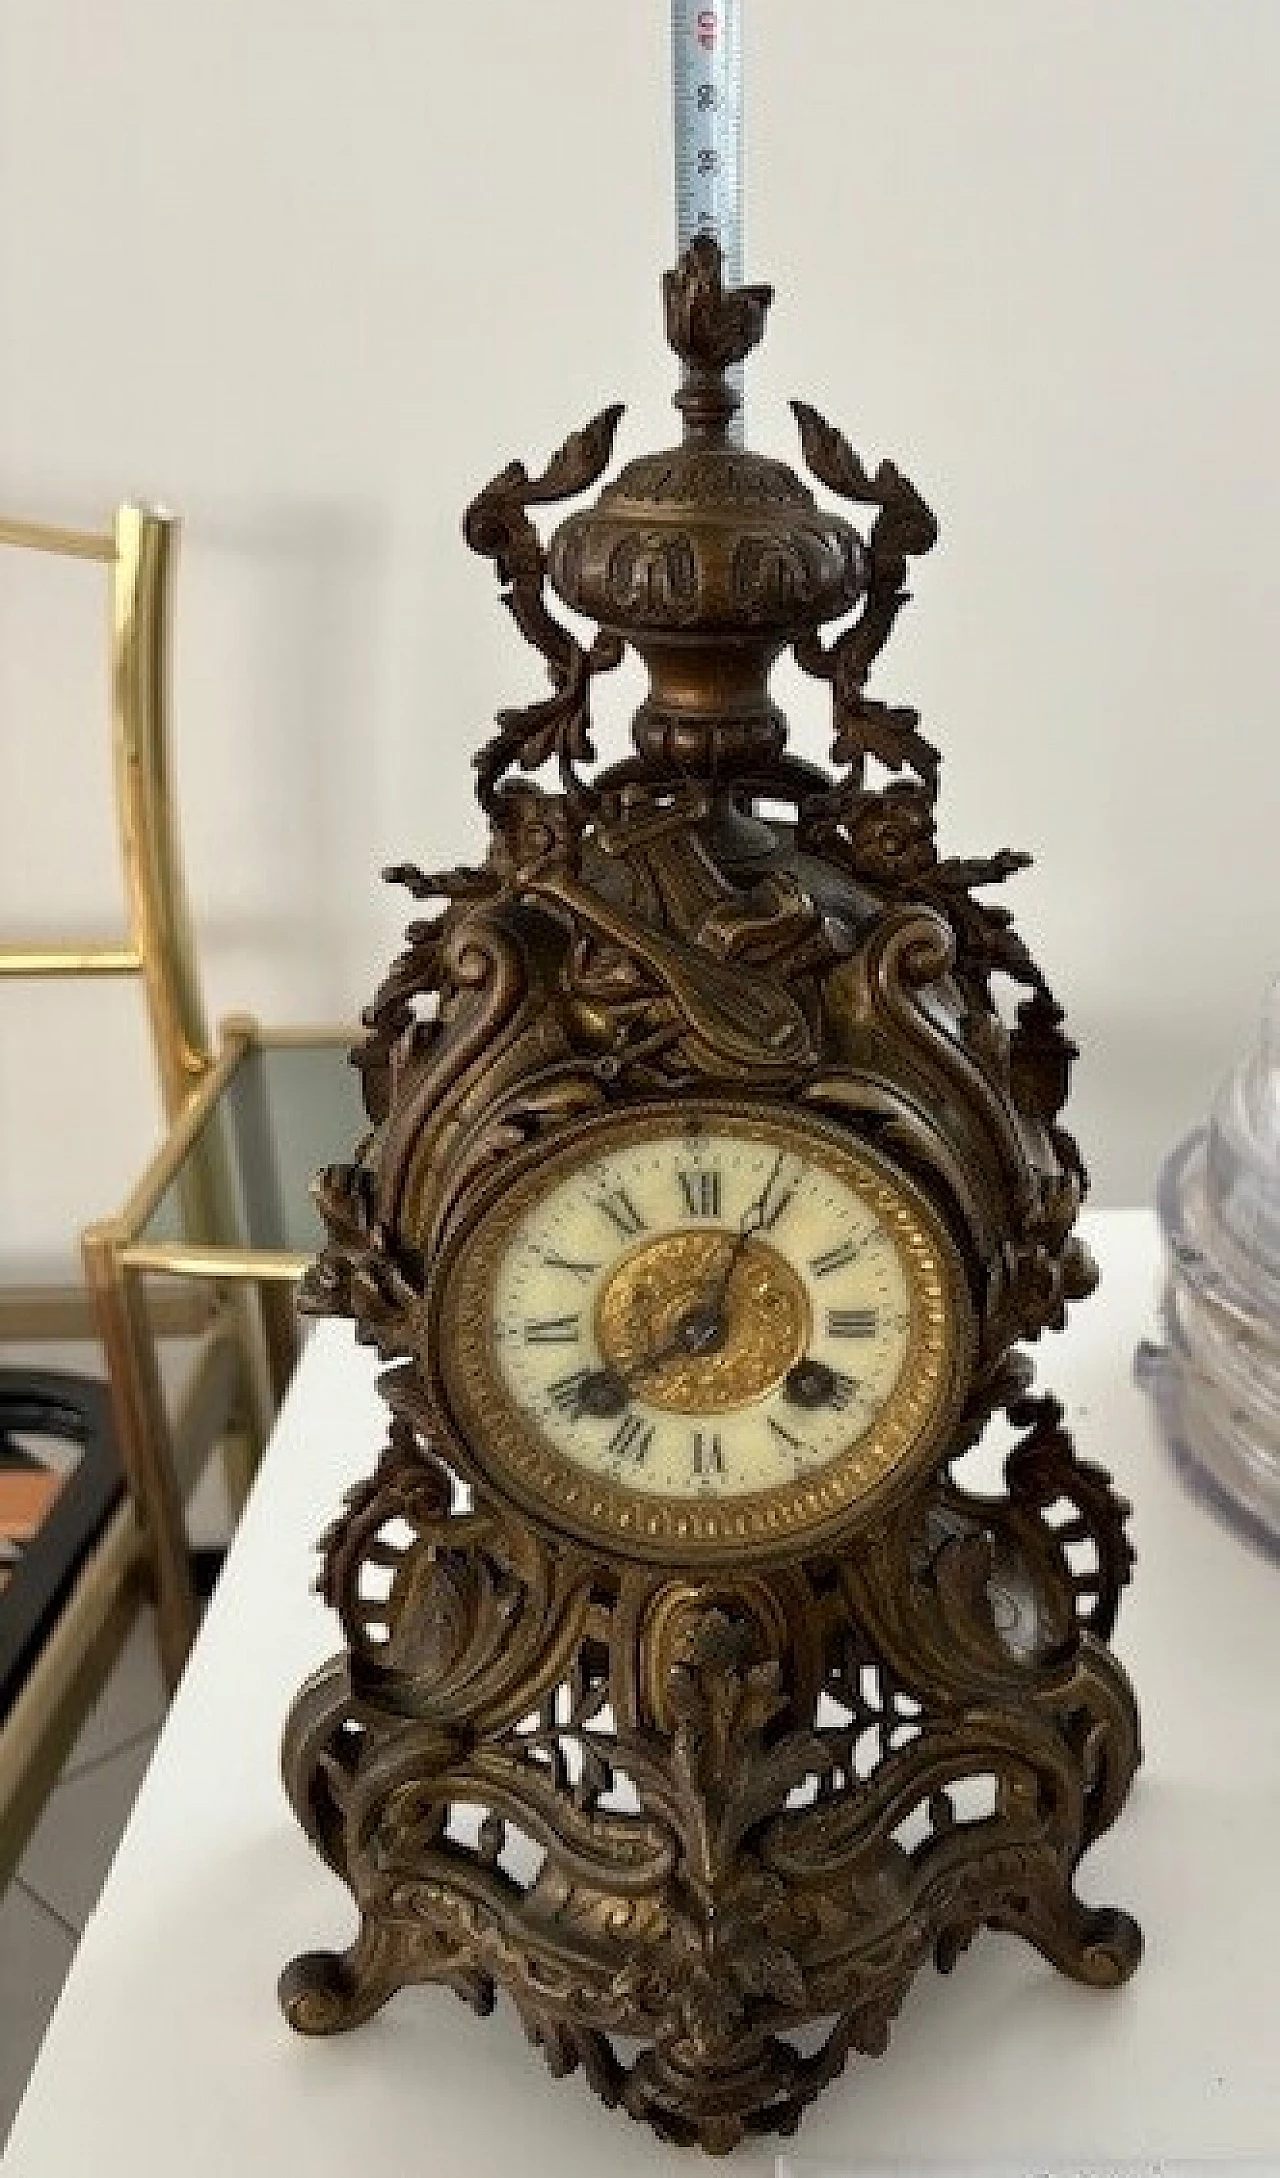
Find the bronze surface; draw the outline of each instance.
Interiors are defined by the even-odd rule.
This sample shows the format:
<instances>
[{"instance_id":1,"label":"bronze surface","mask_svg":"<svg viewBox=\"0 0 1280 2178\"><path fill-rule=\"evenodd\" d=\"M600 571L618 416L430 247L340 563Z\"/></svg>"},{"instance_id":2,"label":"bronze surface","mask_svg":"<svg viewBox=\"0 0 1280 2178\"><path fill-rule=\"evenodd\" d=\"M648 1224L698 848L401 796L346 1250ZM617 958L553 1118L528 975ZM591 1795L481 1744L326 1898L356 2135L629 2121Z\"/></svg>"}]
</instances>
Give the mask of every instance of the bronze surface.
<instances>
[{"instance_id":1,"label":"bronze surface","mask_svg":"<svg viewBox=\"0 0 1280 2178\"><path fill-rule=\"evenodd\" d=\"M756 1401L781 1382L803 1355L809 1340L811 1311L803 1280L777 1251L756 1238L728 1270L724 1294L725 1336L713 1352L672 1354L647 1372L644 1382L646 1404L677 1413L704 1415L731 1412ZM597 1338L607 1365L625 1375L641 1367L655 1346L668 1349L710 1286L713 1291L732 1245L732 1234L683 1232L663 1234L635 1249L610 1277L595 1307Z\"/></svg>"},{"instance_id":2,"label":"bronze surface","mask_svg":"<svg viewBox=\"0 0 1280 2178\"><path fill-rule=\"evenodd\" d=\"M544 547L529 510L579 495L605 473L620 412L607 408L535 474L512 462L475 498L465 528L550 675L551 694L505 712L475 762L491 843L481 867L389 872L422 905L365 1021L366 1143L316 1183L330 1241L304 1284L305 1306L350 1317L386 1361L387 1449L324 1538L323 1593L341 1620L345 1650L301 1689L285 1731L284 1774L300 1821L360 1914L351 1949L295 1959L280 1989L292 2025L320 2036L364 2021L404 1984L439 1981L484 2013L503 1990L557 2077L571 2073L665 2138L717 2152L796 2122L854 2053L880 2054L912 1976L931 1958L946 1972L984 1926L1017 1932L1077 1981L1109 1988L1137 1966L1142 1939L1129 1916L1076 1898L1076 1865L1121 1811L1140 1755L1136 1704L1107 1643L1132 1562L1124 1504L1101 1469L1078 1461L1055 1400L1032 1396L1025 1352L1095 1281L1073 1229L1087 1175L1062 1116L1075 1054L1044 976L989 889L1024 867L1022 855L943 859L934 840L939 757L914 711L868 694L869 675L907 598L907 564L935 541L934 516L891 461L871 469L815 410L795 404L808 469L871 525L863 538L784 467L726 444L736 398L723 374L761 338L769 290L723 291L716 245L699 240L663 285L669 333L685 367L683 445L639 460ZM742 1126L797 1134L847 1165L909 1264L913 1342L888 1407L814 1483L744 1503L646 1501L561 1459L514 1410L493 1358L494 1268L527 1201L597 1145L728 1113ZM768 672L785 650L832 691L831 766L792 757ZM651 675L628 756L597 763L591 688L633 645ZM964 1457L999 1416L1013 1431L1000 1492L971 1488ZM687 1266L665 1238L633 1260L679 1314ZM553 611L547 582L600 625L589 641ZM771 1370L790 1343L751 1318ZM854 1472L874 1441L882 1470Z\"/></svg>"}]
</instances>

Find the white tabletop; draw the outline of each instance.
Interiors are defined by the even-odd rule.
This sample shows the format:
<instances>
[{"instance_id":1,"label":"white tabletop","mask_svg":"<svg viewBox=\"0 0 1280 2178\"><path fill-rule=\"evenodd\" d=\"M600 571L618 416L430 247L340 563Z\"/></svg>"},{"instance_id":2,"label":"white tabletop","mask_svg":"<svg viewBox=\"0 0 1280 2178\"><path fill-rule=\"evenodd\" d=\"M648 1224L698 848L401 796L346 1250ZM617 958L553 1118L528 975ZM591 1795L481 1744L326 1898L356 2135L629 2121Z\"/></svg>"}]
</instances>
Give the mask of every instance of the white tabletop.
<instances>
[{"instance_id":1,"label":"white tabletop","mask_svg":"<svg viewBox=\"0 0 1280 2178\"><path fill-rule=\"evenodd\" d=\"M285 1805L276 1767L281 1722L297 1682L335 1646L335 1623L312 1594L312 1544L349 1482L370 1469L382 1438L373 1362L339 1326L323 1326L307 1350L206 1625L99 1905L85 1935L4 2158L4 2178L241 2178L278 2171L313 2178L518 2178L692 2171L695 2159L600 2105L578 2079L554 2084L505 2007L483 2022L443 1990L404 1992L371 2025L329 2041L301 2041L284 2026L274 2000L278 1970L294 1951L349 1942L355 1920L345 1894L313 1856ZM1134 1503L1139 1563L1117 1642L1142 1699L1147 1762L1119 1826L1083 1863L1082 1894L1135 1911L1147 1934L1147 1958L1125 1990L1104 1994L1070 1984L1014 1939L985 1935L947 1981L925 1972L907 2000L886 2058L858 2062L817 2101L788 2152L799 2160L1029 2160L1280 2155L1280 1575L1180 1493L1130 1373L1134 1345L1153 1325L1158 1261L1152 1223L1138 1212L1095 1216L1086 1229L1105 1271L1102 1292L1038 1351L1044 1382L1064 1395L1084 1453L1107 1462ZM773 2169L772 2145L741 2150L731 2167L757 2175Z\"/></svg>"}]
</instances>

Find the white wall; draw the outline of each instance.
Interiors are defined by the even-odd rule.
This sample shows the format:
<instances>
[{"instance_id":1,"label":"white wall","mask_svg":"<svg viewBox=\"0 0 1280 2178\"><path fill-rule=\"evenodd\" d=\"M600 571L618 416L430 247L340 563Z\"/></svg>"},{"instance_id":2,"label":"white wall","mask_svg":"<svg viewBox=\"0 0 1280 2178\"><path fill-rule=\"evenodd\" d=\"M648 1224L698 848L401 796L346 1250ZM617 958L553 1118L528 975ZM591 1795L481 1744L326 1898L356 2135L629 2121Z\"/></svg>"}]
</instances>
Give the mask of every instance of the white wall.
<instances>
[{"instance_id":1,"label":"white wall","mask_svg":"<svg viewBox=\"0 0 1280 2178\"><path fill-rule=\"evenodd\" d=\"M355 1016L395 943L405 910L375 875L394 856L449 861L477 846L468 763L497 705L542 691L457 523L468 496L513 453L539 458L608 397L630 400L626 453L671 430L655 282L670 253L665 0L217 0L0 0L0 503L94 521L126 490L184 510L177 720L189 866L212 1008L300 1018ZM956 852L1027 845L1039 864L1014 890L1021 918L1060 987L1085 1054L1074 1112L1104 1199L1136 1198L1249 1027L1278 947L1275 510L1280 503L1280 162L1274 145L1280 9L1267 0L748 0L750 270L780 287L772 334L752 380L752 438L787 452L792 391L828 410L869 456L892 451L939 510L944 532L876 686L917 703L946 754L944 842ZM35 925L63 899L105 928L113 900L103 750L92 708L98 601L86 570L23 572L0 562L0 918ZM48 989L27 1000L0 993L0 1254L40 1255L118 1193L155 1126L126 991L99 991L89 1015ZM52 795L56 819L37 846L36 811ZM807 693L800 738L818 731Z\"/></svg>"}]
</instances>

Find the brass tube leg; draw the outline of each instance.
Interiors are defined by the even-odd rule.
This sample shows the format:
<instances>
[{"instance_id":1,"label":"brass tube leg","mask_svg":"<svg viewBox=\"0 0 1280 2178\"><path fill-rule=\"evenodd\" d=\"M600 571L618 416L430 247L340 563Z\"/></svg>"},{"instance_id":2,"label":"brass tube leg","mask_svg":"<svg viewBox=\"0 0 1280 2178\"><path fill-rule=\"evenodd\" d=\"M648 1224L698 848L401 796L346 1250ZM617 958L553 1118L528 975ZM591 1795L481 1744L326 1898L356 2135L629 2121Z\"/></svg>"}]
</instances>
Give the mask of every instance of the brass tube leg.
<instances>
[{"instance_id":1,"label":"brass tube leg","mask_svg":"<svg viewBox=\"0 0 1280 2178\"><path fill-rule=\"evenodd\" d=\"M197 1631L198 1611L166 1412L140 1282L119 1262L117 1229L109 1225L92 1227L83 1237L83 1253L106 1359L111 1404L127 1483L139 1515L155 1595L158 1645L165 1676L171 1688L177 1684Z\"/></svg>"},{"instance_id":2,"label":"brass tube leg","mask_svg":"<svg viewBox=\"0 0 1280 2178\"><path fill-rule=\"evenodd\" d=\"M236 1427L226 1438L223 1451L224 1473L233 1519L239 1518L255 1478L264 1446L299 1357L293 1286L266 1279L256 1284L257 1314L256 1322L248 1290L238 1287L226 1303L234 1315L241 1366L241 1395Z\"/></svg>"},{"instance_id":3,"label":"brass tube leg","mask_svg":"<svg viewBox=\"0 0 1280 2178\"><path fill-rule=\"evenodd\" d=\"M299 1358L299 1346L295 1303L296 1289L293 1284L263 1280L258 1286L259 1306L266 1349L269 1380L273 1409L278 1412Z\"/></svg>"},{"instance_id":4,"label":"brass tube leg","mask_svg":"<svg viewBox=\"0 0 1280 2178\"><path fill-rule=\"evenodd\" d=\"M238 1406L232 1424L223 1440L221 1458L228 1505L233 1525L237 1525L244 1509L261 1457L261 1447L255 1434L242 1418L242 1408Z\"/></svg>"}]
</instances>

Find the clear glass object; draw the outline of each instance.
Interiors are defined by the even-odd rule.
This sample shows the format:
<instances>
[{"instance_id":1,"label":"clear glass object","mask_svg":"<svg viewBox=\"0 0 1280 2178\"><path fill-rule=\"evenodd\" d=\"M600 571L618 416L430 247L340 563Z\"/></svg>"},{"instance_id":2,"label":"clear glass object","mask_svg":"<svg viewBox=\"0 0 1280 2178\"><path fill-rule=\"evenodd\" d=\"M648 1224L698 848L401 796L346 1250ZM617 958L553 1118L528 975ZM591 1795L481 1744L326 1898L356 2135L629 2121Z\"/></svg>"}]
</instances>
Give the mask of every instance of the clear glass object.
<instances>
[{"instance_id":1,"label":"clear glass object","mask_svg":"<svg viewBox=\"0 0 1280 2178\"><path fill-rule=\"evenodd\" d=\"M1182 1471L1210 1500L1272 1548L1280 1552L1280 985L1278 979L1268 995L1258 1042L1221 1086L1207 1124L1176 1146L1159 1175L1157 1207L1166 1249L1165 1345L1140 1350L1137 1373L1151 1387Z\"/></svg>"}]
</instances>

